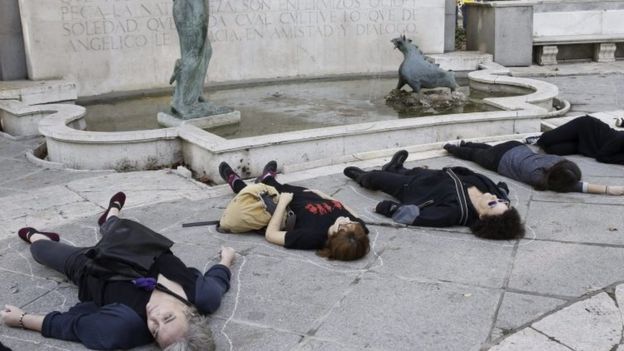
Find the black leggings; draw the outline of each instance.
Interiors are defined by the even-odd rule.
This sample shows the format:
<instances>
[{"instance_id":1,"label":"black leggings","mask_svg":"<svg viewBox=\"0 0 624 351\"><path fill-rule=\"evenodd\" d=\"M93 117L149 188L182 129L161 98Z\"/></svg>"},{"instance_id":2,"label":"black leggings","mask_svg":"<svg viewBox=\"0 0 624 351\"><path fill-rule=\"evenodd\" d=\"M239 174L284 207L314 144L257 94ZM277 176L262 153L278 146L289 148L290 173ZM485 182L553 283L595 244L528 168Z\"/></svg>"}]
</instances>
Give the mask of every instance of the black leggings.
<instances>
[{"instance_id":1,"label":"black leggings","mask_svg":"<svg viewBox=\"0 0 624 351\"><path fill-rule=\"evenodd\" d=\"M72 246L59 242L48 240L38 240L31 244L30 249L32 257L40 264L53 269L58 272L65 275L71 281L76 285L80 285L80 280L83 275L86 261L89 259L84 255L89 248Z\"/></svg>"},{"instance_id":2,"label":"black leggings","mask_svg":"<svg viewBox=\"0 0 624 351\"><path fill-rule=\"evenodd\" d=\"M473 161L485 168L492 171L497 172L498 166L503 155L509 150L518 146L523 145L521 142L515 141L510 141L502 143L493 146L485 143L471 143L473 142L464 143L459 146L451 146L447 148L447 151L453 155L461 159Z\"/></svg>"},{"instance_id":3,"label":"black leggings","mask_svg":"<svg viewBox=\"0 0 624 351\"><path fill-rule=\"evenodd\" d=\"M78 247L72 246L59 242L48 240L38 240L31 244L30 249L32 257L40 264L53 269L58 272L65 275L70 281L79 286L81 280L84 276L86 264L89 259L85 254L92 247ZM100 228L100 233L104 236L120 219L118 216L112 216L104 222Z\"/></svg>"},{"instance_id":4,"label":"black leggings","mask_svg":"<svg viewBox=\"0 0 624 351\"><path fill-rule=\"evenodd\" d=\"M308 189L303 187L286 184L282 184L278 182L273 176L266 176L262 181L262 183L273 187L280 193L285 192L290 192L290 193L303 191ZM248 185L244 181L240 179L236 179L231 185L232 189L235 193L239 193L239 192Z\"/></svg>"}]
</instances>

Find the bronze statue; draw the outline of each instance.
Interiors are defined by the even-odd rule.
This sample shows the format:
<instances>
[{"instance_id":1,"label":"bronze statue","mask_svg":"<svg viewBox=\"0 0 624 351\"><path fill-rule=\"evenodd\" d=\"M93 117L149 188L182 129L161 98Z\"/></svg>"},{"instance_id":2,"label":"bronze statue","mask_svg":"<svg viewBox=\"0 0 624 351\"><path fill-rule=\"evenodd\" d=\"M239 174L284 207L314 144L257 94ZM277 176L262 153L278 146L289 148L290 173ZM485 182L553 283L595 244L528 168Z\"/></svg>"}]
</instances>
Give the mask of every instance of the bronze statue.
<instances>
[{"instance_id":1,"label":"bronze statue","mask_svg":"<svg viewBox=\"0 0 624 351\"><path fill-rule=\"evenodd\" d=\"M183 119L189 119L230 112L229 108L219 107L207 101L203 96L204 83L209 63L212 53L212 48L207 33L209 13L209 7L205 0L173 0L173 16L179 37L181 58L176 61L173 74L170 80L170 84L176 83L171 105L173 113Z\"/></svg>"},{"instance_id":2,"label":"bronze statue","mask_svg":"<svg viewBox=\"0 0 624 351\"><path fill-rule=\"evenodd\" d=\"M399 68L399 80L396 89L400 89L407 83L415 93L419 92L421 88L428 88L447 87L454 91L458 88L453 72L446 71L427 61L418 47L403 35L400 37L396 38L391 41L404 55L404 59Z\"/></svg>"}]
</instances>

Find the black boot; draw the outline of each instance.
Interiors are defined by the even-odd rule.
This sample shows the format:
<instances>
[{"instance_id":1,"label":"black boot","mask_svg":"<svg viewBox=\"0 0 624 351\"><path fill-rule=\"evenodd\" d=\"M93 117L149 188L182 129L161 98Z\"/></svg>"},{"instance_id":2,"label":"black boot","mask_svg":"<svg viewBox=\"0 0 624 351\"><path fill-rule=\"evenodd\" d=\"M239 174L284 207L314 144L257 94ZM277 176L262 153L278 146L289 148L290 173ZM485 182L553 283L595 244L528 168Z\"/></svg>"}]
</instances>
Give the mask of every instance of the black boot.
<instances>
[{"instance_id":1,"label":"black boot","mask_svg":"<svg viewBox=\"0 0 624 351\"><path fill-rule=\"evenodd\" d=\"M403 167L403 163L404 163L408 156L408 151L404 150L399 150L401 151L396 152L393 156L389 162L382 166L382 171L393 172Z\"/></svg>"},{"instance_id":2,"label":"black boot","mask_svg":"<svg viewBox=\"0 0 624 351\"><path fill-rule=\"evenodd\" d=\"M366 173L367 172L357 167L351 166L346 168L345 168L343 172L346 176L356 181L357 182L360 177Z\"/></svg>"}]
</instances>

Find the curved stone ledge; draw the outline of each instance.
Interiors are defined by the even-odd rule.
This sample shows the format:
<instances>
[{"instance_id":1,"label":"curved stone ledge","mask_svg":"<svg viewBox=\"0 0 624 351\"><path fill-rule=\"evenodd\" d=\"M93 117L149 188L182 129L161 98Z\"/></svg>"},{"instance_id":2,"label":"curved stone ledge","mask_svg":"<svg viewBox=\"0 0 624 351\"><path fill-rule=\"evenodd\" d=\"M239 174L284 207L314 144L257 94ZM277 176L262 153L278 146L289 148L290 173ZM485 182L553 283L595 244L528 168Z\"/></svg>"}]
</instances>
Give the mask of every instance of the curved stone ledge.
<instances>
[{"instance_id":1,"label":"curved stone ledge","mask_svg":"<svg viewBox=\"0 0 624 351\"><path fill-rule=\"evenodd\" d=\"M311 161L335 158L340 155L344 155L416 144L432 143L449 140L495 135L529 133L538 131L540 118L546 112L542 109L534 108L529 110L519 111L501 111L482 113L457 114L375 122L350 125L228 140L217 137L190 125L182 126L180 130L180 136L184 141L184 161L195 171L219 183L217 168L218 162L226 161L239 170L245 176L259 173L266 162L278 158L281 165L306 163Z\"/></svg>"},{"instance_id":2,"label":"curved stone ledge","mask_svg":"<svg viewBox=\"0 0 624 351\"><path fill-rule=\"evenodd\" d=\"M474 89L489 92L513 92L515 89L527 91L532 91L532 93L525 95L508 97L492 98L487 98L483 101L489 105L506 110L519 110L531 108L531 106L536 106L544 109L549 112L553 110L553 101L559 94L559 90L557 86L549 83L533 79L514 77L510 76L511 72L508 68L493 63L481 65L481 70L468 73L471 88Z\"/></svg>"},{"instance_id":3,"label":"curved stone ledge","mask_svg":"<svg viewBox=\"0 0 624 351\"><path fill-rule=\"evenodd\" d=\"M130 170L152 168L170 165L182 161L181 142L178 137L177 128L171 128L125 132L98 132L84 131L85 123L83 118L85 114L85 107L69 104L57 104L28 106L16 101L0 105L4 111L9 113L17 119L26 117L29 123L38 120L38 133L46 138L48 161L61 164L66 167L76 169L91 169L95 170L108 169Z\"/></svg>"}]
</instances>

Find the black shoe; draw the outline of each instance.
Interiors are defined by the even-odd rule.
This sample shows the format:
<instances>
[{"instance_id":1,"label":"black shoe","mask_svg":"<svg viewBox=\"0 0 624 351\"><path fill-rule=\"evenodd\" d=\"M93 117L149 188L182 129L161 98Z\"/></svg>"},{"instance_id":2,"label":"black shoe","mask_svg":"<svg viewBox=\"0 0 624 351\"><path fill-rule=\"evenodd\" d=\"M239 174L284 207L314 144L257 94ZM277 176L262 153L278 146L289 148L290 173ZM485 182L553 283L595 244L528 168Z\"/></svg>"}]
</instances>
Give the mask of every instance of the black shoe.
<instances>
[{"instance_id":1,"label":"black shoe","mask_svg":"<svg viewBox=\"0 0 624 351\"><path fill-rule=\"evenodd\" d=\"M525 144L530 145L536 144L540 138L541 136L542 135L538 135L534 136L530 136L526 138L525 139Z\"/></svg>"},{"instance_id":2,"label":"black shoe","mask_svg":"<svg viewBox=\"0 0 624 351\"><path fill-rule=\"evenodd\" d=\"M457 148L457 146L453 144L449 143L448 143L443 146L443 147L447 152L451 153L453 149Z\"/></svg>"},{"instance_id":3,"label":"black shoe","mask_svg":"<svg viewBox=\"0 0 624 351\"><path fill-rule=\"evenodd\" d=\"M268 176L270 176L275 177L275 176L277 172L277 165L276 161L272 160L267 163L264 167L261 176L260 176L255 179L255 183L259 183L263 180Z\"/></svg>"},{"instance_id":4,"label":"black shoe","mask_svg":"<svg viewBox=\"0 0 624 351\"><path fill-rule=\"evenodd\" d=\"M221 162L219 166L219 173L222 179L229 184L230 182L230 178L233 176L238 176L229 165L225 162Z\"/></svg>"},{"instance_id":5,"label":"black shoe","mask_svg":"<svg viewBox=\"0 0 624 351\"><path fill-rule=\"evenodd\" d=\"M382 166L382 171L392 171L401 168L403 165L408 156L408 151L404 150L400 150L394 154L389 163L386 163L386 164Z\"/></svg>"},{"instance_id":6,"label":"black shoe","mask_svg":"<svg viewBox=\"0 0 624 351\"><path fill-rule=\"evenodd\" d=\"M365 171L357 167L351 166L346 168L345 168L343 172L345 176L346 176L358 182L358 178L362 175L366 173Z\"/></svg>"}]
</instances>

